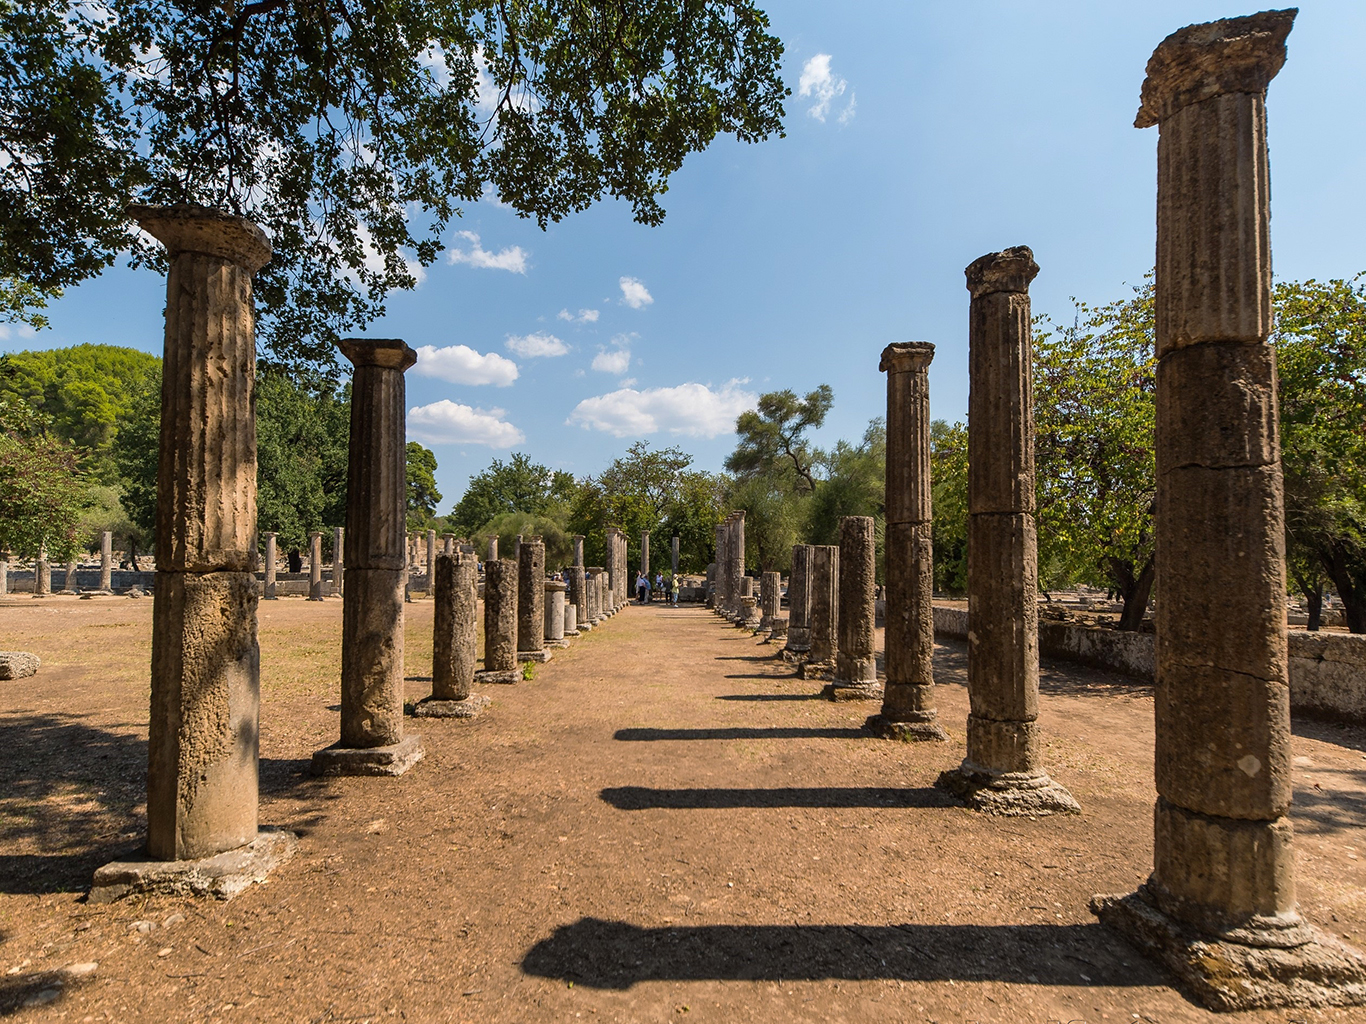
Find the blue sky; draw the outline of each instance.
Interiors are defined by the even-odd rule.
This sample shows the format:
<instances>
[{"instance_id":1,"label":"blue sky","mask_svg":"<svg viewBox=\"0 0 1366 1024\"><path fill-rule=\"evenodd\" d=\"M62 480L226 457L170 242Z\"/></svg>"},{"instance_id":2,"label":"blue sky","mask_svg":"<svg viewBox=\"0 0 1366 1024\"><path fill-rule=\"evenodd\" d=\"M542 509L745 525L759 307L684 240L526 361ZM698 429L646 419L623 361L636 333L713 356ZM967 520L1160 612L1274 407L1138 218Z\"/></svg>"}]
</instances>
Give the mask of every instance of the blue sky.
<instances>
[{"instance_id":1,"label":"blue sky","mask_svg":"<svg viewBox=\"0 0 1366 1024\"><path fill-rule=\"evenodd\" d=\"M967 296L962 268L982 253L1028 243L1042 269L1032 288L1035 311L1067 318L1072 296L1095 302L1120 297L1153 263L1156 130L1132 128L1146 60L1160 39L1185 24L1252 12L1226 3L832 3L777 0L765 6L786 46L787 138L752 146L721 139L675 175L661 228L635 225L625 204L609 202L545 231L488 201L469 208L450 233L451 256L430 268L416 292L394 297L370 335L403 338L424 354L408 377L409 432L435 449L446 512L472 473L514 450L580 475L597 472L638 438L686 449L701 468L718 469L732 447L734 415L762 391L831 384L836 403L819 442L858 437L886 402L877 356L889 340L924 340L939 346L931 374L933 415L953 420L965 417ZM1347 276L1366 269L1365 138L1360 103L1366 91L1366 3L1306 1L1289 40L1289 60L1268 95L1275 273L1284 278ZM52 329L28 338L9 328L0 350L101 341L160 351L164 282L152 274L118 269L67 293L51 311Z\"/></svg>"}]
</instances>

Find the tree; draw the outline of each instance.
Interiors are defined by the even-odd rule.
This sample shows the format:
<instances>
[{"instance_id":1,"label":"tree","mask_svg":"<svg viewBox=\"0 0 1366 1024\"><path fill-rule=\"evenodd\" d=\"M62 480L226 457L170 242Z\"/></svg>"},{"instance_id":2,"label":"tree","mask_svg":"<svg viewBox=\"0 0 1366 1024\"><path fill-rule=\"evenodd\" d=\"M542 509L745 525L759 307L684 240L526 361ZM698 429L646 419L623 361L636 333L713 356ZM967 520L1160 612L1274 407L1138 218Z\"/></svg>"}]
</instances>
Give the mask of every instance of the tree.
<instances>
[{"instance_id":1,"label":"tree","mask_svg":"<svg viewBox=\"0 0 1366 1024\"><path fill-rule=\"evenodd\" d=\"M833 389L823 384L800 400L791 389L768 393L760 396L757 409L744 412L737 418L736 429L739 438L735 451L726 459L725 468L745 480L760 475L772 475L784 470L794 474L797 485L808 493L814 492L816 485L813 470L821 454L812 448L806 438L807 431L821 428L833 402Z\"/></svg>"},{"instance_id":2,"label":"tree","mask_svg":"<svg viewBox=\"0 0 1366 1024\"><path fill-rule=\"evenodd\" d=\"M1040 581L1044 587L1078 581L1114 589L1124 602L1118 629L1139 630L1155 578L1155 540L1153 524L1155 496L1155 378L1153 285L1150 281L1134 289L1133 297L1094 307L1078 301L1073 325L1055 328L1046 317L1038 317L1034 343L1033 372Z\"/></svg>"},{"instance_id":3,"label":"tree","mask_svg":"<svg viewBox=\"0 0 1366 1024\"><path fill-rule=\"evenodd\" d=\"M77 450L46 431L44 420L21 402L0 395L0 550L12 551L22 558L36 558L41 550L58 562L74 556L77 549L77 527L85 502L85 488L77 473Z\"/></svg>"},{"instance_id":4,"label":"tree","mask_svg":"<svg viewBox=\"0 0 1366 1024\"><path fill-rule=\"evenodd\" d=\"M414 441L408 441L406 447L406 494L407 526L409 530L428 529L433 522L437 506L442 500L434 475L438 465L435 453Z\"/></svg>"},{"instance_id":5,"label":"tree","mask_svg":"<svg viewBox=\"0 0 1366 1024\"><path fill-rule=\"evenodd\" d=\"M447 526L456 533L472 538L478 536L478 531L497 516L514 511L537 515L543 514L565 485L562 474L552 473L547 466L532 462L524 453L513 453L507 464L494 457L487 469L470 479L468 487L447 518Z\"/></svg>"},{"instance_id":6,"label":"tree","mask_svg":"<svg viewBox=\"0 0 1366 1024\"><path fill-rule=\"evenodd\" d=\"M1277 352L1282 452L1291 576L1305 592L1313 612L1312 586L1316 575L1305 566L1311 552L1339 595L1350 632L1366 633L1366 274L1350 280L1283 282L1274 287L1276 327L1272 340Z\"/></svg>"},{"instance_id":7,"label":"tree","mask_svg":"<svg viewBox=\"0 0 1366 1024\"><path fill-rule=\"evenodd\" d=\"M703 573L715 555L715 530L723 515L725 480L721 476L700 471L689 470L680 474L676 500L668 510L663 529L665 537L679 536L679 571L687 573Z\"/></svg>"},{"instance_id":8,"label":"tree","mask_svg":"<svg viewBox=\"0 0 1366 1024\"><path fill-rule=\"evenodd\" d=\"M350 410L349 387L338 389L326 381L315 379L310 386L281 373L267 370L258 374L256 391L257 413L257 494L259 530L277 532L277 543L284 549L306 547L308 532L345 524Z\"/></svg>"},{"instance_id":9,"label":"tree","mask_svg":"<svg viewBox=\"0 0 1366 1024\"><path fill-rule=\"evenodd\" d=\"M942 419L932 421L930 429L932 530L935 590L952 595L964 595L967 589L968 465L968 441L966 424L958 422L951 425Z\"/></svg>"},{"instance_id":10,"label":"tree","mask_svg":"<svg viewBox=\"0 0 1366 1024\"><path fill-rule=\"evenodd\" d=\"M656 225L664 215L659 200L687 154L705 149L721 132L754 142L780 132L786 90L780 79L782 47L750 0L611 0L590 4L553 0L509 4L500 0L344 0L323 4L265 0L216 4L114 0L91 6L25 0L19 20L40 4L51 30L17 37L21 60L50 53L62 73L92 68L73 111L39 138L73 138L71 206L89 211L70 225L56 224L51 248L66 253L84 241L91 254L73 273L86 277L127 245L137 262L165 268L164 252L127 227L108 232L135 186L143 202L204 204L249 217L272 236L273 258L257 277L258 337L269 361L335 366L335 338L383 313L387 293L415 285L414 265L436 261L459 203L477 202L486 191L544 227L609 195L630 202L638 221ZM44 94L33 72L18 82L0 123L15 122L66 86L59 74ZM22 223L38 223L46 207L17 187L8 193ZM21 150L29 140L11 132L0 144ZM134 166L105 166L110 148Z\"/></svg>"}]
</instances>

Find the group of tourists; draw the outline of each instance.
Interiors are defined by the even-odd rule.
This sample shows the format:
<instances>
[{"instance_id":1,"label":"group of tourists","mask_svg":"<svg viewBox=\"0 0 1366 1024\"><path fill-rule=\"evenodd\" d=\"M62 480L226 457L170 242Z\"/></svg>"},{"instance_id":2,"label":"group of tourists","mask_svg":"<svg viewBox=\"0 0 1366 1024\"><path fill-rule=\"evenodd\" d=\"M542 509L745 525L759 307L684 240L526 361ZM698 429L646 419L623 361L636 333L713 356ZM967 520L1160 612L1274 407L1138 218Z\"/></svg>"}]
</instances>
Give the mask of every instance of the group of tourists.
<instances>
[{"instance_id":1,"label":"group of tourists","mask_svg":"<svg viewBox=\"0 0 1366 1024\"><path fill-rule=\"evenodd\" d=\"M652 584L648 576L643 571L638 573L635 585L638 604L649 604L656 594L674 606L678 604L681 586L679 578L676 574L671 574L667 581L662 573L657 573Z\"/></svg>"}]
</instances>

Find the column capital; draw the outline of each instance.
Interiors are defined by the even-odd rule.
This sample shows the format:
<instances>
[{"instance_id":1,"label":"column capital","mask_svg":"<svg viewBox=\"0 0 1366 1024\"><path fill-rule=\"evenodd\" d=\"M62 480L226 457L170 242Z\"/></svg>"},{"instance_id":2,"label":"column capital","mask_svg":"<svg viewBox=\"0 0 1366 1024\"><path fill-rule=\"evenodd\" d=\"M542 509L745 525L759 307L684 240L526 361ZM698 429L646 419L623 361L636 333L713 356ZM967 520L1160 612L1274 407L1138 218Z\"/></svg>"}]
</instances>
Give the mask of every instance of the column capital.
<instances>
[{"instance_id":1,"label":"column capital","mask_svg":"<svg viewBox=\"0 0 1366 1024\"><path fill-rule=\"evenodd\" d=\"M927 369L933 359L935 347L932 343L922 342L899 342L890 344L882 351L879 367L880 371L893 373L923 371Z\"/></svg>"},{"instance_id":2,"label":"column capital","mask_svg":"<svg viewBox=\"0 0 1366 1024\"><path fill-rule=\"evenodd\" d=\"M968 291L974 299L996 292L1010 292L1027 293L1029 285L1040 270L1033 258L1032 250L1027 246L1021 245L985 255L972 262L965 270Z\"/></svg>"},{"instance_id":3,"label":"column capital","mask_svg":"<svg viewBox=\"0 0 1366 1024\"><path fill-rule=\"evenodd\" d=\"M1142 128L1153 126L1188 106L1228 93L1263 94L1286 60L1285 42L1299 10L1293 8L1188 26L1166 37L1148 60L1135 127Z\"/></svg>"},{"instance_id":4,"label":"column capital","mask_svg":"<svg viewBox=\"0 0 1366 1024\"><path fill-rule=\"evenodd\" d=\"M126 209L127 214L144 230L162 242L172 257L185 253L197 253L227 260L254 274L270 260L272 252L269 238L260 227L250 220L197 204L159 205L130 204Z\"/></svg>"},{"instance_id":5,"label":"column capital","mask_svg":"<svg viewBox=\"0 0 1366 1024\"><path fill-rule=\"evenodd\" d=\"M416 362L417 354L401 339L345 338L339 341L338 346L342 353L356 366L374 366L396 370L404 372Z\"/></svg>"},{"instance_id":6,"label":"column capital","mask_svg":"<svg viewBox=\"0 0 1366 1024\"><path fill-rule=\"evenodd\" d=\"M260 535L264 538L276 538L278 535L278 533L274 531L265 531Z\"/></svg>"}]
</instances>

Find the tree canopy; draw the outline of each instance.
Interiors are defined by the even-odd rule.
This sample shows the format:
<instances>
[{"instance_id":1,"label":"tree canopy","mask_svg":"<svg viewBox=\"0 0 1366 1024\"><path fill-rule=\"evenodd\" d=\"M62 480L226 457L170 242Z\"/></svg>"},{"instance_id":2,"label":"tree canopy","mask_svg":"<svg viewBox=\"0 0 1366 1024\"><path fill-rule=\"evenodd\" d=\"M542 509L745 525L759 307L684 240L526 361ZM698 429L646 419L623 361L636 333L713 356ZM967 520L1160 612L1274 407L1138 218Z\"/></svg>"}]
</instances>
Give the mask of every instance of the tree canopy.
<instances>
[{"instance_id":1,"label":"tree canopy","mask_svg":"<svg viewBox=\"0 0 1366 1024\"><path fill-rule=\"evenodd\" d=\"M801 399L791 389L762 394L755 409L741 413L736 422L737 446L725 463L726 469L744 479L761 475L771 477L785 470L794 475L799 487L809 493L814 491L816 486L813 470L820 453L812 448L807 438L807 431L821 428L833 402L833 389L824 383Z\"/></svg>"},{"instance_id":2,"label":"tree canopy","mask_svg":"<svg viewBox=\"0 0 1366 1024\"><path fill-rule=\"evenodd\" d=\"M5 227L0 274L43 289L70 284L97 272L130 246L136 262L164 267L164 253L124 220L126 202L200 203L251 218L270 233L275 255L256 280L262 353L276 363L335 366L335 338L382 314L387 293L415 286L415 267L437 260L451 219L487 193L543 227L608 196L627 201L640 222L656 225L664 215L660 199L686 156L706 148L719 133L754 142L781 132L785 89L780 78L782 47L751 0L612 0L593 4L548 0L511 4L495 0L343 0L321 5L279 0L210 4L108 0L92 5L25 0L0 6L8 41L0 73L0 147L10 156L0 176Z\"/></svg>"}]
</instances>

